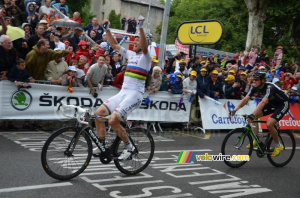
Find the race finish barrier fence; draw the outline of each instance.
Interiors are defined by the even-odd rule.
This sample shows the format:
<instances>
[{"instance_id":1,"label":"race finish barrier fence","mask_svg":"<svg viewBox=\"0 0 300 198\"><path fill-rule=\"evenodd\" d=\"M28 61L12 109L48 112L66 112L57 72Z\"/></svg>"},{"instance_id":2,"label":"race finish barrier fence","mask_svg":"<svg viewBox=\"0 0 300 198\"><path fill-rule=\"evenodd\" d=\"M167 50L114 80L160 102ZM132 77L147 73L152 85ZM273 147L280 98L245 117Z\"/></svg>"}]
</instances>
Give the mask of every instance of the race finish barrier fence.
<instances>
[{"instance_id":1,"label":"race finish barrier fence","mask_svg":"<svg viewBox=\"0 0 300 198\"><path fill-rule=\"evenodd\" d=\"M64 101L69 104L83 106L87 106L91 107L92 111L96 110L105 100L118 93L119 89L111 86L109 87L103 87L103 91L97 90L98 94L96 99L89 94L90 88L73 87L73 93L67 93L68 86L62 86L45 84L29 83L32 87L28 89L24 88L18 90L15 84L9 81L0 81L0 120L61 120L66 119L57 109L60 101ZM191 104L187 95L184 96L180 106L178 104L181 98L181 95L176 95L166 92L159 92L150 96L151 101L148 105L142 104L139 109L133 111L127 119L133 121L158 122L189 122ZM147 97L148 93L144 93L144 101Z\"/></svg>"},{"instance_id":2,"label":"race finish barrier fence","mask_svg":"<svg viewBox=\"0 0 300 198\"><path fill-rule=\"evenodd\" d=\"M213 104L211 100L201 99L199 98L201 117L204 132L205 130L228 129L234 129L246 125L246 120L242 117L235 116L232 120L228 117L228 112L233 110L239 104L240 100L221 99L217 101L222 104L218 105L217 103ZM293 106L290 102L290 111L294 118L294 121L291 116L287 113L279 123L281 129L300 130L300 104L296 102ZM256 107L256 102L253 100L249 100L248 104L246 104L243 108L238 111L238 114L251 114ZM261 129L267 129L266 124L261 124ZM261 117L261 120L267 120L270 116Z\"/></svg>"}]
</instances>

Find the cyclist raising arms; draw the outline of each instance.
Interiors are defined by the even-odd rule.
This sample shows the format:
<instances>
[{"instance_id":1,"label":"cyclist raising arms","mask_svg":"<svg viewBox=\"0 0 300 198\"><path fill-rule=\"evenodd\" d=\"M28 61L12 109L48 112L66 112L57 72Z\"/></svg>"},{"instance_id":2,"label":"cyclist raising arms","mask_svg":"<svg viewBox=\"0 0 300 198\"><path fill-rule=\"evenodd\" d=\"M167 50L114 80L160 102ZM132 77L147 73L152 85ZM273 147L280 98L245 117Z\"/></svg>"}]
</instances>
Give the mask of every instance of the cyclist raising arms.
<instances>
[{"instance_id":1,"label":"cyclist raising arms","mask_svg":"<svg viewBox=\"0 0 300 198\"><path fill-rule=\"evenodd\" d=\"M129 139L124 128L120 122L125 120L127 117L133 110L138 108L142 102L146 78L150 69L152 59L148 50L148 38L149 40L151 35L147 34L147 39L143 29L144 17L140 16L138 25L140 33L135 38L133 51L127 50L119 45L109 29L110 22L107 19L103 20L103 25L110 44L112 48L128 60L128 64L124 76L123 86L119 93L105 101L95 112L96 119L95 119L97 134L100 140L101 145L100 149L105 152L105 141L106 129L105 124L101 118L111 114L108 122L114 131L115 131L125 144L125 148L121 155L117 158L120 160L125 160L129 158L134 150L135 149ZM94 149L94 154L99 154L100 152L98 148Z\"/></svg>"},{"instance_id":2,"label":"cyclist raising arms","mask_svg":"<svg viewBox=\"0 0 300 198\"><path fill-rule=\"evenodd\" d=\"M257 92L259 93L259 97L262 98L261 102L257 106L253 113L247 117L247 120L250 124L253 120L272 113L274 114L268 119L267 123L267 127L273 138L276 146L271 156L274 157L279 156L280 152L284 150L284 146L280 143L275 125L276 123L280 121L285 114L289 111L289 98L287 94L276 85L271 83L267 82L267 77L265 72L258 70L256 70L253 75L254 85L250 89L246 97L245 96L233 111L229 113L229 116L234 116L235 112L237 111L245 105L253 94ZM254 126L257 126L254 129L255 134L258 135L258 123L253 123ZM257 146L255 140L252 146ZM249 144L246 148L250 148Z\"/></svg>"}]
</instances>

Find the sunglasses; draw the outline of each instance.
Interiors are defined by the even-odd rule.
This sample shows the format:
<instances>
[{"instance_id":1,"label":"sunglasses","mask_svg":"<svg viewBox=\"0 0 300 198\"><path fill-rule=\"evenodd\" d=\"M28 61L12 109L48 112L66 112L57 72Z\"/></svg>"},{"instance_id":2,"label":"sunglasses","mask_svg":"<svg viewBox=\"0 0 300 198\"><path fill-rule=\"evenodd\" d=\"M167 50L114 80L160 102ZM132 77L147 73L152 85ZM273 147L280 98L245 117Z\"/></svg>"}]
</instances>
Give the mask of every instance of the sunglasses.
<instances>
[{"instance_id":1,"label":"sunglasses","mask_svg":"<svg viewBox=\"0 0 300 198\"><path fill-rule=\"evenodd\" d=\"M258 81L261 79L253 79L253 81L257 82Z\"/></svg>"}]
</instances>

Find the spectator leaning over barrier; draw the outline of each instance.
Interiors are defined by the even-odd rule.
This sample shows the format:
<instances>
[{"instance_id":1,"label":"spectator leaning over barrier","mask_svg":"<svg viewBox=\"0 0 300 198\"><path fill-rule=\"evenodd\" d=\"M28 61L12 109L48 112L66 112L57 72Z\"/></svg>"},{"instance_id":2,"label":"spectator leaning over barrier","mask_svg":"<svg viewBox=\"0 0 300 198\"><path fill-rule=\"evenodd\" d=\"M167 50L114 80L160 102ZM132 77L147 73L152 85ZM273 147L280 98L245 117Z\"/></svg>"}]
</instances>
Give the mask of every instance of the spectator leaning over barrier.
<instances>
[{"instance_id":1,"label":"spectator leaning over barrier","mask_svg":"<svg viewBox=\"0 0 300 198\"><path fill-rule=\"evenodd\" d=\"M206 68L202 68L200 71L200 75L198 75L196 79L197 83L197 92L200 98L202 98L206 99L206 96L209 96L210 91L209 88L209 76L207 74L207 70Z\"/></svg>"},{"instance_id":2,"label":"spectator leaning over barrier","mask_svg":"<svg viewBox=\"0 0 300 198\"><path fill-rule=\"evenodd\" d=\"M98 87L99 90L102 91L103 83L104 85L105 76L107 71L107 67L105 63L105 56L101 55L98 58L97 63L93 64L90 68L87 74L86 78L87 84L90 89L90 92L92 96L97 97L96 89L93 87Z\"/></svg>"},{"instance_id":3,"label":"spectator leaning over barrier","mask_svg":"<svg viewBox=\"0 0 300 198\"><path fill-rule=\"evenodd\" d=\"M174 84L170 84L170 89L167 91L170 92L174 94L182 94L183 92L183 91L182 77L184 77L181 74L177 74L176 76L177 78L176 82Z\"/></svg>"},{"instance_id":4,"label":"spectator leaning over barrier","mask_svg":"<svg viewBox=\"0 0 300 198\"><path fill-rule=\"evenodd\" d=\"M169 84L170 86L169 77L170 75L166 73L163 73L162 76L162 81L161 86L159 91L168 91L170 89Z\"/></svg>"},{"instance_id":5,"label":"spectator leaning over barrier","mask_svg":"<svg viewBox=\"0 0 300 198\"><path fill-rule=\"evenodd\" d=\"M62 61L62 57L61 57L59 58L58 58L49 62L46 68L45 74L46 80L52 81L50 82L53 84L59 85L61 84L63 75L68 71L68 65L63 59ZM56 51L60 50L58 48L54 50Z\"/></svg>"},{"instance_id":6,"label":"spectator leaning over barrier","mask_svg":"<svg viewBox=\"0 0 300 198\"><path fill-rule=\"evenodd\" d=\"M113 82L112 81L112 86L114 86L120 89L121 89L123 84L125 71L126 70L126 66L123 66L120 73L117 74Z\"/></svg>"},{"instance_id":7,"label":"spectator leaning over barrier","mask_svg":"<svg viewBox=\"0 0 300 198\"><path fill-rule=\"evenodd\" d=\"M149 91L149 95L150 95L158 91L159 91L162 81L162 70L159 66L155 66L153 69L153 71L151 77L149 78L149 82L146 84L148 84L147 89Z\"/></svg>"},{"instance_id":8,"label":"spectator leaning over barrier","mask_svg":"<svg viewBox=\"0 0 300 198\"><path fill-rule=\"evenodd\" d=\"M74 66L70 66L69 65L67 74L64 74L62 77L61 85L66 86L68 86L70 81L71 81L72 85L72 87L83 87L83 85L81 83L80 78L79 80L76 76L77 68Z\"/></svg>"},{"instance_id":9,"label":"spectator leaning over barrier","mask_svg":"<svg viewBox=\"0 0 300 198\"><path fill-rule=\"evenodd\" d=\"M25 61L22 59L17 59L16 64L16 66L11 68L11 69L8 75L8 78L10 81L15 83L17 87L21 86L26 87L28 86L28 82L34 83L35 81L29 74L26 68L25 67Z\"/></svg>"},{"instance_id":10,"label":"spectator leaning over barrier","mask_svg":"<svg viewBox=\"0 0 300 198\"><path fill-rule=\"evenodd\" d=\"M220 77L218 76L218 72L217 70L213 70L210 75L209 83L209 87L210 91L209 96L212 98L218 99L222 98L223 91L222 90L223 84L222 77Z\"/></svg>"},{"instance_id":11,"label":"spectator leaning over barrier","mask_svg":"<svg viewBox=\"0 0 300 198\"><path fill-rule=\"evenodd\" d=\"M45 71L48 63L52 60L54 60L64 56L67 55L70 49L61 51L56 51L49 49L50 45L49 46L49 41L45 39L40 39L37 44L33 48L27 55L26 58L26 65L30 74L34 79L39 80L45 80Z\"/></svg>"},{"instance_id":12,"label":"spectator leaning over barrier","mask_svg":"<svg viewBox=\"0 0 300 198\"><path fill-rule=\"evenodd\" d=\"M0 80L7 80L7 74L14 65L15 67L17 56L17 52L14 47L13 49L13 44L9 36L5 35L2 35L0 38Z\"/></svg>"}]
</instances>

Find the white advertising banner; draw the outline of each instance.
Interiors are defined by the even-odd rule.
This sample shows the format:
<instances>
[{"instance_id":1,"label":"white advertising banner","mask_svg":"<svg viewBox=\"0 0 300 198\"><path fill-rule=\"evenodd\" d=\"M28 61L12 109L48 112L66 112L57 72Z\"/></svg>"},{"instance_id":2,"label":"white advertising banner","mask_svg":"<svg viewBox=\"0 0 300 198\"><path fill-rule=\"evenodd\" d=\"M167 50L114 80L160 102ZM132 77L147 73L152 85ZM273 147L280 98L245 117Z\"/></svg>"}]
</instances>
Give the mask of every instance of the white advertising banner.
<instances>
[{"instance_id":1,"label":"white advertising banner","mask_svg":"<svg viewBox=\"0 0 300 198\"><path fill-rule=\"evenodd\" d=\"M67 93L68 86L51 85L31 83L31 88L27 89L23 88L18 91L18 90L14 83L7 81L0 81L0 120L57 120L66 119L57 109L61 100L68 104L91 107L93 111L96 109L106 100L119 92L119 89L111 86L103 88L103 91L97 90L98 96L96 99L89 94L90 88L85 88L73 87L73 93ZM138 109L133 111L128 118L128 120L138 120L152 122L150 121L167 122L189 122L191 105L188 101L188 95L185 95L183 99L183 103L179 109L178 104L182 95L176 95L166 92L158 92L150 96L151 102L147 105L142 104ZM144 101L147 97L148 93L144 93Z\"/></svg>"},{"instance_id":2,"label":"white advertising banner","mask_svg":"<svg viewBox=\"0 0 300 198\"><path fill-rule=\"evenodd\" d=\"M228 112L234 110L235 107L239 104L240 100L226 99L221 99L217 101L221 103L221 105L215 103L210 100L203 99L199 98L201 117L203 128L204 130L211 129L234 129L240 127L242 127L246 125L246 120L242 117L236 116L231 119L228 116ZM239 114L251 114L256 107L256 105L254 101L249 101L244 107L237 112Z\"/></svg>"}]
</instances>

